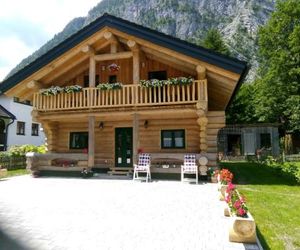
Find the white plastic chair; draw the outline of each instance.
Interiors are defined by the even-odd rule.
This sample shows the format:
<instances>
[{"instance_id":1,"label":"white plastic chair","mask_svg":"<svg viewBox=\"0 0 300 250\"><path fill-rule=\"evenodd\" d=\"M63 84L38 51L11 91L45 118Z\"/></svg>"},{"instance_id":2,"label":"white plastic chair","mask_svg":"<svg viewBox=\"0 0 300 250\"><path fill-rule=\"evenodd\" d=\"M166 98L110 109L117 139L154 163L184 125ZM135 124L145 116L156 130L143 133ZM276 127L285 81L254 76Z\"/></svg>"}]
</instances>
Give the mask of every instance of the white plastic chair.
<instances>
[{"instance_id":1,"label":"white plastic chair","mask_svg":"<svg viewBox=\"0 0 300 250\"><path fill-rule=\"evenodd\" d=\"M151 158L150 154L144 153L140 154L139 155L138 164L134 164L134 167L133 180L146 180L146 182L147 182L151 180L151 174L150 170L151 164ZM139 173L144 173L147 175L145 176L139 176Z\"/></svg>"},{"instance_id":2,"label":"white plastic chair","mask_svg":"<svg viewBox=\"0 0 300 250\"><path fill-rule=\"evenodd\" d=\"M198 167L196 163L196 155L192 154L188 154L184 156L184 163L181 167L181 179L182 183L184 181L192 182L193 180L197 185L198 181ZM185 177L185 173L187 175L195 175L195 179Z\"/></svg>"}]
</instances>

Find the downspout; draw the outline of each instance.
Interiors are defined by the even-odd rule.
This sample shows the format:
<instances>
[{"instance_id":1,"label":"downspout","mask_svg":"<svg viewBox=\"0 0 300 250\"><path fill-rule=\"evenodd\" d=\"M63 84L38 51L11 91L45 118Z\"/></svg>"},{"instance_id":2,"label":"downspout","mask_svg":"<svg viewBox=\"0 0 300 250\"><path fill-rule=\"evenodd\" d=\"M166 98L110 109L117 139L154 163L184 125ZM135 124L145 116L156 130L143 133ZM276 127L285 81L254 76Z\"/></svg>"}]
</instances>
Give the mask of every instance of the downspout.
<instances>
[{"instance_id":1,"label":"downspout","mask_svg":"<svg viewBox=\"0 0 300 250\"><path fill-rule=\"evenodd\" d=\"M12 121L6 125L5 130L5 136L4 147L4 151L8 150L7 149L7 145L8 133L8 127L12 124L14 123L15 119L16 118L12 118Z\"/></svg>"}]
</instances>

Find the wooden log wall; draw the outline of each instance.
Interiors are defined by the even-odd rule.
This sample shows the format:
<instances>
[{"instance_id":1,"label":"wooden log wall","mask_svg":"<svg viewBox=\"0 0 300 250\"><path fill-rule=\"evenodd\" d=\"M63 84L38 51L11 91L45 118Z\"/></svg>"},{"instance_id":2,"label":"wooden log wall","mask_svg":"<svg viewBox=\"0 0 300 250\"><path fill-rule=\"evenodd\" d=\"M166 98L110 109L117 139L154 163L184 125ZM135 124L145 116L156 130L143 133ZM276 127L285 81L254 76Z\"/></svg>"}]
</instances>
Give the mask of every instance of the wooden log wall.
<instances>
[{"instance_id":1,"label":"wooden log wall","mask_svg":"<svg viewBox=\"0 0 300 250\"><path fill-rule=\"evenodd\" d=\"M195 153L199 152L199 128L194 118L182 119L157 119L145 118L144 117L139 120L139 139L140 141L139 148L142 148L145 152L154 153ZM116 121L107 121L103 122L104 128L99 128L100 119L96 119L95 126L95 165L98 166L113 164L115 155L115 128L120 127L133 127L133 116L129 116L128 120ZM56 152L65 153L82 153L83 149L69 149L69 140L70 132L83 132L88 131L88 121L82 122L63 122L59 123L57 131L57 137ZM185 129L186 143L186 149L161 149L161 130L165 129ZM144 123L146 119L148 120L148 124L147 128L144 127Z\"/></svg>"},{"instance_id":2,"label":"wooden log wall","mask_svg":"<svg viewBox=\"0 0 300 250\"><path fill-rule=\"evenodd\" d=\"M108 82L110 75L117 75L117 81L126 84L133 84L132 58L126 59L119 60L98 62L96 65L96 75L99 75L99 82ZM148 79L148 72L155 71L167 71L167 77L178 77L183 76L187 77L191 75L154 60L148 59L143 61L141 60L140 64L141 74L140 79ZM88 69L83 72L74 78L70 81L62 84L67 85L72 85L77 84L83 86L85 76L88 76L89 71ZM120 70L117 72L110 72L106 67L111 64L115 63L120 66ZM192 76L196 79L196 75Z\"/></svg>"},{"instance_id":3,"label":"wooden log wall","mask_svg":"<svg viewBox=\"0 0 300 250\"><path fill-rule=\"evenodd\" d=\"M216 158L218 153L217 146L218 134L221 128L225 127L225 112L223 111L208 111L207 114L208 121L207 128L207 139L206 137L208 147L207 151L210 155L215 154ZM215 166L217 161L210 157L210 160L209 165L211 165Z\"/></svg>"}]
</instances>

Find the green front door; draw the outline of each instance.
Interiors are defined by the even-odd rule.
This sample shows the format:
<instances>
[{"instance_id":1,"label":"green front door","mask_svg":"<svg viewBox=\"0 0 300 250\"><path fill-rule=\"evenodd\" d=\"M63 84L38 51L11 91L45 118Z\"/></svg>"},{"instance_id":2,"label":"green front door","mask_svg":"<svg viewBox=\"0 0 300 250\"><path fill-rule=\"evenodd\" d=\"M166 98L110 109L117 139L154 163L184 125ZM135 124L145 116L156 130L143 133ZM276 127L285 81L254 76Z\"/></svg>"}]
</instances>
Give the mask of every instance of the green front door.
<instances>
[{"instance_id":1,"label":"green front door","mask_svg":"<svg viewBox=\"0 0 300 250\"><path fill-rule=\"evenodd\" d=\"M116 128L115 131L115 162L116 167L132 167L133 165L132 160L133 156L132 151L133 146L132 135L132 128Z\"/></svg>"}]
</instances>

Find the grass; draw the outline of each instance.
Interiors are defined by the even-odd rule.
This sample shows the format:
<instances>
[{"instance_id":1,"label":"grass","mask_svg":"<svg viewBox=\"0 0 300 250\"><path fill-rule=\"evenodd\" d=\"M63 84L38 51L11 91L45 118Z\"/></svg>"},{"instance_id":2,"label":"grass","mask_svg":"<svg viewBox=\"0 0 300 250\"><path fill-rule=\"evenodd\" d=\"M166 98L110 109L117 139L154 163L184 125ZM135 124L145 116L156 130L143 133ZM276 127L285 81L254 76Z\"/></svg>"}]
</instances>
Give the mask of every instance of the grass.
<instances>
[{"instance_id":1,"label":"grass","mask_svg":"<svg viewBox=\"0 0 300 250\"><path fill-rule=\"evenodd\" d=\"M295 181L283 175L278 171L267 166L255 163L222 163L223 167L230 169L234 174L234 183L238 184L238 189L246 198L249 210L254 217L256 222L258 236L264 249L286 249L291 250L296 249L300 249L300 186L297 186Z\"/></svg>"},{"instance_id":2,"label":"grass","mask_svg":"<svg viewBox=\"0 0 300 250\"><path fill-rule=\"evenodd\" d=\"M29 174L29 172L25 169L19 169L15 170L9 170L7 171L7 175L4 177L0 177L0 179L10 177L24 175Z\"/></svg>"}]
</instances>

